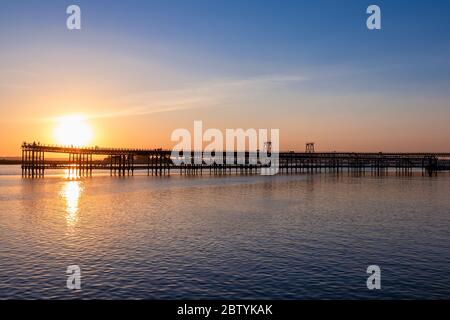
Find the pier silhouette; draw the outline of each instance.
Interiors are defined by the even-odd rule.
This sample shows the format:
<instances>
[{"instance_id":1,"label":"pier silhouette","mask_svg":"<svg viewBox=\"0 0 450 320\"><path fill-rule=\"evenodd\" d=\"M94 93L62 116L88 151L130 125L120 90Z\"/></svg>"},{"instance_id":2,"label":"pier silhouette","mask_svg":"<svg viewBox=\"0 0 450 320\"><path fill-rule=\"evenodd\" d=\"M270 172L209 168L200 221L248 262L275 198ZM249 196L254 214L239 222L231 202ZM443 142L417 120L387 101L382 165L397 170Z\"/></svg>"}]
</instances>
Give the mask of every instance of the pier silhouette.
<instances>
[{"instance_id":1,"label":"pier silhouette","mask_svg":"<svg viewBox=\"0 0 450 320\"><path fill-rule=\"evenodd\" d=\"M136 170L146 171L148 175L168 175L176 169L180 174L193 175L206 173L218 175L231 174L259 174L265 168L275 165L281 173L313 173L326 171L338 173L344 171L362 173L368 171L378 174L386 174L390 168L401 174L411 174L414 169L420 169L425 174L432 175L439 171L450 170L450 153L427 153L335 152L316 152L310 149L305 152L293 152L295 151L273 153L269 152L267 156L277 159L277 163L268 163L261 161L263 155L259 151L253 152L231 152L221 151L223 163L215 163L208 154L201 152L180 152L181 160L175 161L171 150L153 149L81 147L49 145L23 142L22 147L22 176L26 178L35 178L44 177L46 171L52 169L67 169L78 176L92 176L93 170L109 170L110 175L125 176L133 175ZM46 160L46 154L64 154L68 156L68 160ZM217 156L219 152L213 152L212 157ZM102 155L103 159L93 159Z\"/></svg>"}]
</instances>

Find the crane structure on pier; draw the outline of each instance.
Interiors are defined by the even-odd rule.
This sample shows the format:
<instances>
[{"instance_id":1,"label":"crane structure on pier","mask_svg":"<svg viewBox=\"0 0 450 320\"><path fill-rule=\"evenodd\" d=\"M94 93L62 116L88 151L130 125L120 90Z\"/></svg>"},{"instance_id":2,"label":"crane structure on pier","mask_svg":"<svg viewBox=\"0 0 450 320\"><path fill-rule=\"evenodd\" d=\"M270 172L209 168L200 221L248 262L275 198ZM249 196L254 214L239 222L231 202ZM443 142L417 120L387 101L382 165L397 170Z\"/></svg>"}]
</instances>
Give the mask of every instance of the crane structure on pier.
<instances>
[{"instance_id":1,"label":"crane structure on pier","mask_svg":"<svg viewBox=\"0 0 450 320\"><path fill-rule=\"evenodd\" d=\"M306 143L305 152L308 153L314 153L315 151L315 147L313 146L315 146L314 142L308 142Z\"/></svg>"}]
</instances>

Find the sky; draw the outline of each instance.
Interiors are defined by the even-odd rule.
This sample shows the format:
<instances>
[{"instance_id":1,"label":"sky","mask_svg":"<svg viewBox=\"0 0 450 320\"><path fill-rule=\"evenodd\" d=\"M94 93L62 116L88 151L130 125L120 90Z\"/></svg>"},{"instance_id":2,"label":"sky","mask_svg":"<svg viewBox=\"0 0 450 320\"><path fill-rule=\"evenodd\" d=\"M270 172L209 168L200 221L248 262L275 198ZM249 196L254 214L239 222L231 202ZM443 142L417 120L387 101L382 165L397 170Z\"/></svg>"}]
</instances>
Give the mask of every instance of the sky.
<instances>
[{"instance_id":1,"label":"sky","mask_svg":"<svg viewBox=\"0 0 450 320\"><path fill-rule=\"evenodd\" d=\"M181 128L193 129L193 120L202 120L204 128L269 128L280 129L280 146L282 150L304 150L306 142L314 141L319 151L450 151L450 1L413 1L249 0L67 1L0 0L0 156L19 156L22 141L38 141L49 144L56 143L54 132L59 116L83 114L93 130L92 146L170 148L176 143L169 140L174 129ZM66 9L71 3L81 7L81 30L68 30ZM381 8L381 30L367 30L367 6L375 4Z\"/></svg>"}]
</instances>

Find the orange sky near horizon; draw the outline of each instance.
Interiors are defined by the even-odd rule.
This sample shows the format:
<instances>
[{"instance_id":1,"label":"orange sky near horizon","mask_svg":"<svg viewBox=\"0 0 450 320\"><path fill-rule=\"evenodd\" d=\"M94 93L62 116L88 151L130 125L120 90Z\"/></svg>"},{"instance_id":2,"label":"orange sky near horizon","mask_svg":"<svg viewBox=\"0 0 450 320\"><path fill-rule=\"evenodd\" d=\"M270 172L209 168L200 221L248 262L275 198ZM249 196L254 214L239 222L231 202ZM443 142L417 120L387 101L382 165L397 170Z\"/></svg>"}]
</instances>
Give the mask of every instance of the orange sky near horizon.
<instances>
[{"instance_id":1,"label":"orange sky near horizon","mask_svg":"<svg viewBox=\"0 0 450 320\"><path fill-rule=\"evenodd\" d=\"M446 100L424 96L382 96L369 92L321 92L307 89L308 77L275 75L234 79L216 79L211 82L194 76L192 81L179 81L176 87L166 88L168 79L156 85L142 78L141 71L130 72L128 80L124 81L117 70L110 64L100 72L93 73L74 64L68 69L70 77L62 75L55 66L63 62L51 61L30 69L28 73L10 72L7 79L12 86L0 88L0 125L1 129L0 156L16 156L20 154L20 146L23 141L50 144L58 143L54 132L59 117L82 113L93 130L92 145L112 147L170 148L176 144L170 140L172 131L178 128L192 129L194 120L203 120L204 128L231 129L280 129L280 149L303 151L306 142L315 141L317 150L328 151L381 151L385 152L450 151L449 115ZM129 67L128 62L117 69ZM130 82L140 84L136 87L130 86ZM433 104L433 112L428 111Z\"/></svg>"},{"instance_id":2,"label":"orange sky near horizon","mask_svg":"<svg viewBox=\"0 0 450 320\"><path fill-rule=\"evenodd\" d=\"M446 133L448 129L444 121L435 121L434 116L406 117L400 120L393 117L386 119L368 111L367 116L362 115L336 114L332 116L313 114L303 118L297 114L287 118L275 112L252 120L252 112L258 113L258 109L248 110L239 110L239 108L219 108L212 113L202 107L197 109L160 112L147 115L137 115L98 118L87 118L86 121L93 131L91 146L150 148L172 148L177 143L170 140L172 131L178 128L185 128L193 132L193 120L203 120L204 130L211 128L219 128L224 134L226 129L248 128L263 129L280 128L280 149L302 151L306 142L315 141L317 150L326 151L396 151L400 152L417 151L449 151L450 142ZM23 141L50 144L58 143L54 133L57 121L46 119L36 120L24 119L2 121L2 141L0 147L0 156L16 156L20 154L20 146ZM363 121L357 122L352 121L357 117L369 118L367 122ZM220 112L219 119L213 115ZM60 115L72 114L72 111ZM425 129L433 126L433 130Z\"/></svg>"}]
</instances>

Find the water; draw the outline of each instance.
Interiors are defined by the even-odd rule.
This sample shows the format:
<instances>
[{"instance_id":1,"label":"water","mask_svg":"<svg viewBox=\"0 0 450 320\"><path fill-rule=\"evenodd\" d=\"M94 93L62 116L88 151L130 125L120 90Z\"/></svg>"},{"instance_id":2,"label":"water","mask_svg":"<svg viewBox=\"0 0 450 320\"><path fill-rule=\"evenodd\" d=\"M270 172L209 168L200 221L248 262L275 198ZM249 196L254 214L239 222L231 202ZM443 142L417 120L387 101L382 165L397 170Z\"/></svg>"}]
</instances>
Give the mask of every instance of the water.
<instances>
[{"instance_id":1,"label":"water","mask_svg":"<svg viewBox=\"0 0 450 320\"><path fill-rule=\"evenodd\" d=\"M0 298L145 298L219 298L229 299L252 298L290 299L397 298L450 298L450 175L443 173L435 177L423 177L419 174L406 177L391 176L377 177L368 174L363 177L330 174L262 176L188 177L173 175L169 177L149 177L142 175L126 178L112 178L106 175L76 180L66 179L62 172L44 179L21 180L18 167L0 166ZM66 268L70 265L80 265L82 274L82 291L71 291L66 288ZM377 291L366 289L366 267L372 264L381 266L382 289Z\"/></svg>"}]
</instances>

